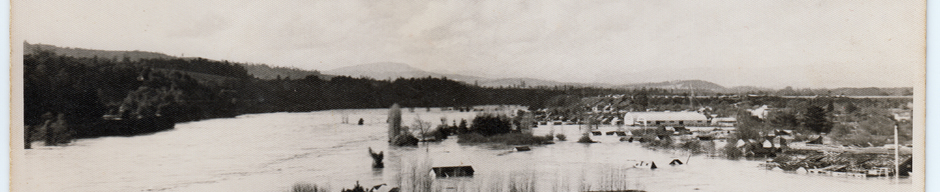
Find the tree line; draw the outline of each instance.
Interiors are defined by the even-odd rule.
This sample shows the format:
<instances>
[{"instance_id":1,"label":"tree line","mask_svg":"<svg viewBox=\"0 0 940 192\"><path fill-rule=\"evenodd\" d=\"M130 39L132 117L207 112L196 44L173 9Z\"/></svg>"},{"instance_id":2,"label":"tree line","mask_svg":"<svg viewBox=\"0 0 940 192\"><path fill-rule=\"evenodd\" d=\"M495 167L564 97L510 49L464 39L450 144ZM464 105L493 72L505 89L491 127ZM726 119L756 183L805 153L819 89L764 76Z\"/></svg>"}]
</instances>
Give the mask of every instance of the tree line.
<instances>
[{"instance_id":1,"label":"tree line","mask_svg":"<svg viewBox=\"0 0 940 192\"><path fill-rule=\"evenodd\" d=\"M340 76L325 80L313 75L298 79L285 78L275 79L262 79L254 77L247 73L243 64L203 59L110 59L64 56L48 51L38 51L24 55L24 96L24 121L29 133L50 132L52 123L61 127L56 134L74 138L104 136L116 134L135 134L112 129L125 129L109 127L119 121L150 120L181 122L251 113L290 112L354 108L385 108L397 102L404 107L464 107L476 105L510 104L539 107L544 105L543 101L557 95L576 95L580 96L615 93L613 89L585 88L573 88L558 90L510 88L488 88L475 86L444 78L401 78L393 80L380 80ZM43 134L31 134L33 140L44 138Z\"/></svg>"}]
</instances>

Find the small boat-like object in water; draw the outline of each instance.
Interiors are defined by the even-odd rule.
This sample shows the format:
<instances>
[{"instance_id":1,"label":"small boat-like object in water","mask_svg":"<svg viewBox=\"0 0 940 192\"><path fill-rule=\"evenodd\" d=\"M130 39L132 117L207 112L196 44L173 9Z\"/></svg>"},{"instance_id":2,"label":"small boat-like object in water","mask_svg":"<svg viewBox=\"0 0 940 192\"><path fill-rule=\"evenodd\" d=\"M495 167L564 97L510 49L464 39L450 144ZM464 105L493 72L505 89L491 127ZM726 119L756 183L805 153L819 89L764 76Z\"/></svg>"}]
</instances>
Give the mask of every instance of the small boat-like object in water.
<instances>
[{"instance_id":1,"label":"small boat-like object in water","mask_svg":"<svg viewBox=\"0 0 940 192\"><path fill-rule=\"evenodd\" d=\"M444 177L472 177L475 172L471 165L461 165L457 166L449 166L433 167L429 173L431 177L441 178Z\"/></svg>"},{"instance_id":2,"label":"small boat-like object in water","mask_svg":"<svg viewBox=\"0 0 940 192\"><path fill-rule=\"evenodd\" d=\"M683 162L677 158L675 158L668 164L671 165L683 165Z\"/></svg>"},{"instance_id":3,"label":"small boat-like object in water","mask_svg":"<svg viewBox=\"0 0 940 192\"><path fill-rule=\"evenodd\" d=\"M632 167L637 168L652 169L656 169L657 167L655 163L656 162L649 161L651 162L640 161L633 165L635 166Z\"/></svg>"}]
</instances>

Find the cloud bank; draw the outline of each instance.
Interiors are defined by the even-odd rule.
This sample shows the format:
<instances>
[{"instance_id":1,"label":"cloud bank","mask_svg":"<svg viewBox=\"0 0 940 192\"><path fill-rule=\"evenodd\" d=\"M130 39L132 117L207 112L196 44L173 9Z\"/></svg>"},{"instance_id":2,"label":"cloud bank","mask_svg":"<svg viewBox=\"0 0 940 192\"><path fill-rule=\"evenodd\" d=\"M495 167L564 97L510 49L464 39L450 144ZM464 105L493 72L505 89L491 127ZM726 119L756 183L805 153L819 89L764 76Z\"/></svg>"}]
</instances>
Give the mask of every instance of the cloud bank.
<instances>
[{"instance_id":1,"label":"cloud bank","mask_svg":"<svg viewBox=\"0 0 940 192\"><path fill-rule=\"evenodd\" d=\"M323 70L366 63L389 62L406 63L423 70L452 72L491 77L528 77L559 81L621 84L663 80L702 79L728 86L747 85L776 87L913 86L924 69L924 2L803 0L799 1L705 1L686 0L666 1L434 1L399 2L383 1L181 1L132 2L115 0L83 1L32 0L13 2L14 41L111 50L144 50L172 54Z\"/></svg>"}]
</instances>

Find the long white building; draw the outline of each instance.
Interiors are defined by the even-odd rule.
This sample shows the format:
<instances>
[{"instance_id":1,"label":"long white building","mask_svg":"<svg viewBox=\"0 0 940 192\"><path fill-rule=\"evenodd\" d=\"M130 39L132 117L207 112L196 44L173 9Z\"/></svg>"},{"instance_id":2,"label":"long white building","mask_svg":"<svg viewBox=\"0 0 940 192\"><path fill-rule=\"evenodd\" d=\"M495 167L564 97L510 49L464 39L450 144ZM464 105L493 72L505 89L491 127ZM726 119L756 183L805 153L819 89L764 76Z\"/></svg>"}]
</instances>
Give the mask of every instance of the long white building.
<instances>
[{"instance_id":1,"label":"long white building","mask_svg":"<svg viewBox=\"0 0 940 192\"><path fill-rule=\"evenodd\" d=\"M703 114L696 112L675 112L663 111L661 112L629 112L624 115L624 122L629 125L643 125L656 126L660 125L673 126L705 126L709 125L708 118Z\"/></svg>"}]
</instances>

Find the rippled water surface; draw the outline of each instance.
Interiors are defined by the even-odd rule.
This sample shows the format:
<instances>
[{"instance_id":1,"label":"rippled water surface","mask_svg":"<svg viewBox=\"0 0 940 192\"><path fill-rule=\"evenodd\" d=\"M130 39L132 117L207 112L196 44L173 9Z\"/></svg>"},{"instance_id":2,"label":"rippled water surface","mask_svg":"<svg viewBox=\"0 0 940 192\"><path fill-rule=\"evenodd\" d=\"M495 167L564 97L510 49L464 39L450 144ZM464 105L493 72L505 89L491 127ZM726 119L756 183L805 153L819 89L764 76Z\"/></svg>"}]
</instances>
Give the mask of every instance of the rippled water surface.
<instances>
[{"instance_id":1,"label":"rippled water surface","mask_svg":"<svg viewBox=\"0 0 940 192\"><path fill-rule=\"evenodd\" d=\"M37 148L25 151L24 175L16 175L25 179L24 191L289 191L293 184L302 182L329 186L334 190L352 187L357 181L366 186L384 183L391 185L409 185L412 173L426 173L426 166L472 165L476 172L475 177L434 179L433 188L446 191L486 191L505 190L510 184L532 186L538 191L556 191L601 190L609 188L625 188L652 191L811 191L908 191L912 185L910 179L902 179L899 185L886 178L851 178L809 175L757 168L760 161L732 160L702 156L690 156L686 152L645 149L638 143L618 142L615 136L600 136L595 138L603 143L587 144L574 143L580 133L576 125L541 127L533 129L536 135L543 135L554 129L556 133L566 133L570 141L558 141L552 145L533 146L531 151L512 153L512 146L457 144L455 136L442 142L423 144L418 147L388 147L387 142L386 109L368 110L338 110L301 113L279 113L244 115L235 118L217 119L179 124L173 130L135 137L111 137L79 140L66 147L44 147L38 142L33 145ZM444 116L448 124L473 117L476 113L433 110L429 113L422 109L413 113L403 110L405 125L410 125L416 117L437 126ZM367 147L385 152L386 169L372 169ZM655 170L631 168L634 161L654 161L660 168ZM363 126L341 123L345 115L354 124L360 117L366 122ZM667 165L674 157L688 162L684 166Z\"/></svg>"}]
</instances>

